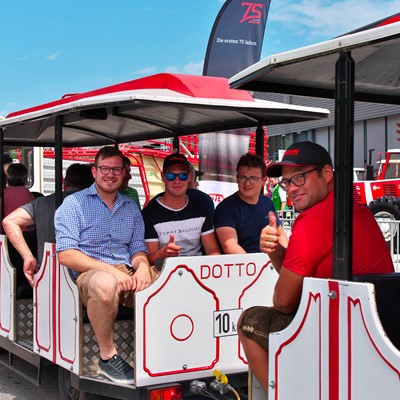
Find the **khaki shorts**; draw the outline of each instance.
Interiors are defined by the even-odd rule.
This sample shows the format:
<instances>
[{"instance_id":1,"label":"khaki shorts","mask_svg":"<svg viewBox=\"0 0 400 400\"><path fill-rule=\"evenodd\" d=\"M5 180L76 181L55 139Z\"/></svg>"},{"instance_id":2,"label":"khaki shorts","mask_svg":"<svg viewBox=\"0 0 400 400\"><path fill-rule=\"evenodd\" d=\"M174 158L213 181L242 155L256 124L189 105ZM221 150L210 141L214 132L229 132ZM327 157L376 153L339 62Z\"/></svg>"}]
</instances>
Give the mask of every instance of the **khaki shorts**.
<instances>
[{"instance_id":1,"label":"khaki shorts","mask_svg":"<svg viewBox=\"0 0 400 400\"><path fill-rule=\"evenodd\" d=\"M86 272L80 273L76 280L76 282L79 292L81 301L83 305L87 306L88 296L88 283L92 276L99 272L104 272L97 270L91 270ZM133 308L134 306L134 294L129 292L121 294L120 301L120 305ZM134 275L135 271L127 265L123 264L119 264L114 267L130 276ZM151 277L153 282L157 278L159 273L154 267L150 267Z\"/></svg>"},{"instance_id":2,"label":"khaki shorts","mask_svg":"<svg viewBox=\"0 0 400 400\"><path fill-rule=\"evenodd\" d=\"M284 329L290 324L294 317L293 315L284 314L274 308L261 306L254 306L244 311L241 317L239 327L245 335L267 350L269 349L269 333L273 332L277 332Z\"/></svg>"}]
</instances>

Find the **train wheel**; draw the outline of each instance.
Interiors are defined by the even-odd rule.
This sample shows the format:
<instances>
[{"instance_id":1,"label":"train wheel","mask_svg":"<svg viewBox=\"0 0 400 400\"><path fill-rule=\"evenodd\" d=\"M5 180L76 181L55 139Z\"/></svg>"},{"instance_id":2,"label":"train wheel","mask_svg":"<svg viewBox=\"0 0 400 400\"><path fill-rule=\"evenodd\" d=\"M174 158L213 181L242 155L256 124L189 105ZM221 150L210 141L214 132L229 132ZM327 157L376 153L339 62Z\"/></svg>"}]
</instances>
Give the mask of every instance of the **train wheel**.
<instances>
[{"instance_id":1,"label":"train wheel","mask_svg":"<svg viewBox=\"0 0 400 400\"><path fill-rule=\"evenodd\" d=\"M400 220L400 207L399 200L394 197L386 196L388 197L382 197L370 202L369 207L372 212L376 218L381 220L378 223L381 230L388 245L392 245L390 244L393 243L393 247L396 252L398 245L398 225L392 221Z\"/></svg>"},{"instance_id":2,"label":"train wheel","mask_svg":"<svg viewBox=\"0 0 400 400\"><path fill-rule=\"evenodd\" d=\"M82 393L71 385L71 372L64 368L60 367L58 369L58 384L59 388L60 400L84 400L84 393Z\"/></svg>"}]
</instances>

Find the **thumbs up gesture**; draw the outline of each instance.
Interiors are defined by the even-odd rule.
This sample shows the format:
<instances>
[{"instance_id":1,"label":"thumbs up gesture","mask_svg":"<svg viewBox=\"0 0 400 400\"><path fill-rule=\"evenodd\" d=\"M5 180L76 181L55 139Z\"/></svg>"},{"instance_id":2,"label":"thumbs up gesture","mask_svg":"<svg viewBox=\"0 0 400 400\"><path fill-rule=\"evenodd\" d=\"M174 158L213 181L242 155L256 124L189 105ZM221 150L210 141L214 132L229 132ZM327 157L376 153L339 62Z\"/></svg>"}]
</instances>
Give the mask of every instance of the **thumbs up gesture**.
<instances>
[{"instance_id":1,"label":"thumbs up gesture","mask_svg":"<svg viewBox=\"0 0 400 400\"><path fill-rule=\"evenodd\" d=\"M170 238L168 242L164 247L164 257L174 257L178 256L180 251L183 248L180 246L176 245L174 237L174 234L170 234Z\"/></svg>"},{"instance_id":2,"label":"thumbs up gesture","mask_svg":"<svg viewBox=\"0 0 400 400\"><path fill-rule=\"evenodd\" d=\"M274 212L270 211L268 215L269 219L269 224L261 231L260 240L260 250L268 254L272 254L276 251L278 244L280 232L278 230L276 216Z\"/></svg>"},{"instance_id":3,"label":"thumbs up gesture","mask_svg":"<svg viewBox=\"0 0 400 400\"><path fill-rule=\"evenodd\" d=\"M269 219L269 225L272 228L277 229L277 222L275 213L272 211L270 211L268 215Z\"/></svg>"}]
</instances>

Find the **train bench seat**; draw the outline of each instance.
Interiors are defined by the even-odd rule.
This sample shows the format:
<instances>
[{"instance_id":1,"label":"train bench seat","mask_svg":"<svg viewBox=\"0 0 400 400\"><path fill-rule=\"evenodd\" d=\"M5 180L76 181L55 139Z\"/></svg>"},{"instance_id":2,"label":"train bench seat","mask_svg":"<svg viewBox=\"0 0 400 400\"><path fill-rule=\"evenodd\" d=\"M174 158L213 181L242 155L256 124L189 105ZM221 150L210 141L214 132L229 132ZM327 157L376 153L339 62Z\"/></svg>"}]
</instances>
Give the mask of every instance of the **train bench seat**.
<instances>
[{"instance_id":1,"label":"train bench seat","mask_svg":"<svg viewBox=\"0 0 400 400\"><path fill-rule=\"evenodd\" d=\"M120 305L119 308L117 316L116 321L121 321L133 319L134 313L133 308L127 307ZM85 323L90 323L89 319L87 315L87 311L86 307L82 305L82 322ZM69 275L71 278L73 282L75 282L75 278L71 270L68 269L69 273Z\"/></svg>"},{"instance_id":2,"label":"train bench seat","mask_svg":"<svg viewBox=\"0 0 400 400\"><path fill-rule=\"evenodd\" d=\"M134 313L133 308L127 307L120 305L116 319L116 321L121 321L133 319ZM82 322L85 323L90 323L89 319L87 315L87 311L86 307L82 305ZM69 275L71 278L73 282L75 282L75 278L71 270L68 269L69 273Z\"/></svg>"},{"instance_id":3,"label":"train bench seat","mask_svg":"<svg viewBox=\"0 0 400 400\"><path fill-rule=\"evenodd\" d=\"M392 273L388 274L355 275L354 275L352 280L359 282L364 282L373 283L375 287L375 295L378 314L383 327L388 337L396 348L400 351L400 273Z\"/></svg>"},{"instance_id":4,"label":"train bench seat","mask_svg":"<svg viewBox=\"0 0 400 400\"><path fill-rule=\"evenodd\" d=\"M23 261L21 257L18 252L8 239L7 243L9 258L12 265L16 270L16 293L17 299L33 299L33 289L30 285L25 276L23 270ZM22 233L31 251L35 258L37 258L37 240L36 231L28 231Z\"/></svg>"},{"instance_id":5,"label":"train bench seat","mask_svg":"<svg viewBox=\"0 0 400 400\"><path fill-rule=\"evenodd\" d=\"M120 306L118 312L116 319L116 321L133 320L134 314L134 310L131 308L123 306ZM82 307L82 319L83 323L88 323L90 322L87 315L87 311L86 307Z\"/></svg>"}]
</instances>

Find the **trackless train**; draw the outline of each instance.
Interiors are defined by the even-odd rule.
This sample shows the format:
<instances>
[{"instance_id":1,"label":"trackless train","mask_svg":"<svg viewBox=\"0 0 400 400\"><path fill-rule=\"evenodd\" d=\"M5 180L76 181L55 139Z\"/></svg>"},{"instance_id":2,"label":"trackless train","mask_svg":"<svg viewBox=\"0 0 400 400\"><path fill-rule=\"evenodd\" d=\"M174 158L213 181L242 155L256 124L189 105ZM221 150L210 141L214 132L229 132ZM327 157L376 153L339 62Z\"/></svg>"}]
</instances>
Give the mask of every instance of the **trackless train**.
<instances>
[{"instance_id":1,"label":"trackless train","mask_svg":"<svg viewBox=\"0 0 400 400\"><path fill-rule=\"evenodd\" d=\"M202 393L210 389L205 384L214 381L213 372L218 369L231 378L229 384L217 380L213 387L221 391L247 385L247 363L237 336L236 321L243 309L255 304L270 304L276 275L267 255L261 254L166 258L158 279L146 289L135 294L135 310L123 310L115 323L115 339L119 353L135 367L135 385L124 385L113 383L97 371L98 350L92 328L80 303L76 285L67 268L59 264L54 244L47 242L40 268L35 277L33 291L23 290L27 283L21 272L21 261L10 255L11 247L3 234L1 241L0 346L9 353L37 366L39 379L41 362L45 359L59 366L60 397L66 399L76 399L88 392L124 399L178 399L191 393ZM70 147L113 145L202 133L254 127L264 136L263 126L326 117L328 110L254 100L247 91L230 89L227 79L184 75L160 74L65 98L11 114L1 122L0 157L4 146L31 146L54 147L56 194L61 195L62 154Z\"/></svg>"}]
</instances>

